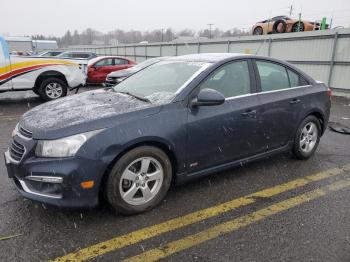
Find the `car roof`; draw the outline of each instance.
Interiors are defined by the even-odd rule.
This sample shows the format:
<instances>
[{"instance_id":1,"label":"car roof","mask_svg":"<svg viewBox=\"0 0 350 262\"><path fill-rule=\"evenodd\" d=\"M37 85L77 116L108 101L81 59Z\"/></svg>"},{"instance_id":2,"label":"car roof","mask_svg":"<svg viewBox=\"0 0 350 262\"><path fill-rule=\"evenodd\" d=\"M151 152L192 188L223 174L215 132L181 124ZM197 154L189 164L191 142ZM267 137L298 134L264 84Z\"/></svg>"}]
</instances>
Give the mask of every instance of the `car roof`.
<instances>
[{"instance_id":1,"label":"car roof","mask_svg":"<svg viewBox=\"0 0 350 262\"><path fill-rule=\"evenodd\" d=\"M76 51L72 50L74 51L65 51L62 53L82 53L95 54L94 52L86 51Z\"/></svg>"},{"instance_id":2,"label":"car roof","mask_svg":"<svg viewBox=\"0 0 350 262\"><path fill-rule=\"evenodd\" d=\"M226 59L231 58L242 56L251 56L247 54L235 53L201 53L199 54L192 54L179 56L173 57L168 58L167 60L181 61L200 62L208 62L215 63Z\"/></svg>"},{"instance_id":3,"label":"car roof","mask_svg":"<svg viewBox=\"0 0 350 262\"><path fill-rule=\"evenodd\" d=\"M90 60L89 63L90 64L94 63L100 60L108 58L116 58L123 59L128 61L132 61L127 58L120 56L99 56L97 57L96 57Z\"/></svg>"}]
</instances>

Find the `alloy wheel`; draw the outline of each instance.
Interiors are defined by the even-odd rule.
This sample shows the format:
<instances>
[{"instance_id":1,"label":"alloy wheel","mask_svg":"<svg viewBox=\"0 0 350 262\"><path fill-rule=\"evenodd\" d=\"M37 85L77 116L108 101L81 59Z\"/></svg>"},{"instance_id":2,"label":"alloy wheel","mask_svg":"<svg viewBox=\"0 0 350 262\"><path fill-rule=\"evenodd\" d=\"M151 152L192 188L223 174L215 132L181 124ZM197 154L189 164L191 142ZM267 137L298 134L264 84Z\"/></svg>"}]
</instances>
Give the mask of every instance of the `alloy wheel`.
<instances>
[{"instance_id":1,"label":"alloy wheel","mask_svg":"<svg viewBox=\"0 0 350 262\"><path fill-rule=\"evenodd\" d=\"M63 88L59 83L53 82L48 84L47 84L45 88L45 92L48 97L52 99L55 99L61 97L63 92Z\"/></svg>"},{"instance_id":2,"label":"alloy wheel","mask_svg":"<svg viewBox=\"0 0 350 262\"><path fill-rule=\"evenodd\" d=\"M317 142L318 136L318 129L315 123L311 122L308 122L304 127L302 130L300 138L300 149L305 153L310 153L314 148Z\"/></svg>"},{"instance_id":3,"label":"alloy wheel","mask_svg":"<svg viewBox=\"0 0 350 262\"><path fill-rule=\"evenodd\" d=\"M131 205L142 205L152 200L158 193L161 187L163 182L164 172L162 167L158 160L152 157L141 157L132 162L122 173L119 185L119 190L121 194L122 199L127 203Z\"/></svg>"}]
</instances>

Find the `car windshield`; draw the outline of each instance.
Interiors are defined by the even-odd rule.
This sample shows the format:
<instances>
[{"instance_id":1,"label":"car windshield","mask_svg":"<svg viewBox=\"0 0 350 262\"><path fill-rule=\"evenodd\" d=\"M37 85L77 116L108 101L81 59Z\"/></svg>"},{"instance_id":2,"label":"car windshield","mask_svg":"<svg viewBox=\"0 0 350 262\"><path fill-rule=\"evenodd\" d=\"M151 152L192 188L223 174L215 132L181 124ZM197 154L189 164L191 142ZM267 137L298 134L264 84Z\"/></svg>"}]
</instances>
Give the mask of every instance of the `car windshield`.
<instances>
[{"instance_id":1,"label":"car windshield","mask_svg":"<svg viewBox=\"0 0 350 262\"><path fill-rule=\"evenodd\" d=\"M162 61L151 66L131 76L113 88L115 91L132 94L148 99L151 102L156 102L160 100L170 100L175 97L176 94L194 78L201 72L211 64L202 62L177 61Z\"/></svg>"}]
</instances>

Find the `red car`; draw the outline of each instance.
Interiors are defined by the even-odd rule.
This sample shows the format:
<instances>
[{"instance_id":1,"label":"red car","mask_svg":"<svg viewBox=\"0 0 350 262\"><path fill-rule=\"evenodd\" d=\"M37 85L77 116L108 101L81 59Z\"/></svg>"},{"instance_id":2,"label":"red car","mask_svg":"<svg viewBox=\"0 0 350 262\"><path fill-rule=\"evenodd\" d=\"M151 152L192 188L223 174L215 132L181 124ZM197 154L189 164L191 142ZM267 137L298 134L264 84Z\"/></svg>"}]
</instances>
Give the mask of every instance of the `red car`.
<instances>
[{"instance_id":1,"label":"red car","mask_svg":"<svg viewBox=\"0 0 350 262\"><path fill-rule=\"evenodd\" d=\"M131 60L130 60L123 57L115 56L100 56L102 57L97 57L89 61L88 66L88 77L87 82L90 83L101 83L105 82L106 78L106 76L110 73L114 71L122 70L133 66L137 63Z\"/></svg>"}]
</instances>

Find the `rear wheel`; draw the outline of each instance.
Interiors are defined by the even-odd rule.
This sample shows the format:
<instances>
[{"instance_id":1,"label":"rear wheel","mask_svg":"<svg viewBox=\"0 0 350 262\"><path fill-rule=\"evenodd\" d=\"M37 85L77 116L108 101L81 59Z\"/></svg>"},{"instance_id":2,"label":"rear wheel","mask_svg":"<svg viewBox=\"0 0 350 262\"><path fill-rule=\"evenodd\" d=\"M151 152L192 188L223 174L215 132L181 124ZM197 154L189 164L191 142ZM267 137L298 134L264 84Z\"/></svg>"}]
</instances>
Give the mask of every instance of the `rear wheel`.
<instances>
[{"instance_id":1,"label":"rear wheel","mask_svg":"<svg viewBox=\"0 0 350 262\"><path fill-rule=\"evenodd\" d=\"M253 35L262 35L263 34L263 30L262 27L259 26L255 28L253 32Z\"/></svg>"},{"instance_id":2,"label":"rear wheel","mask_svg":"<svg viewBox=\"0 0 350 262\"><path fill-rule=\"evenodd\" d=\"M172 174L172 169L170 161L166 154L161 150L155 147L149 146L142 146L128 152L119 159L111 171L106 182L105 189L107 199L111 206L115 208L117 212L128 215L133 214L140 213L151 209L161 202L165 196L170 186Z\"/></svg>"},{"instance_id":3,"label":"rear wheel","mask_svg":"<svg viewBox=\"0 0 350 262\"><path fill-rule=\"evenodd\" d=\"M273 33L285 33L287 28L287 24L285 20L281 19L279 20L277 20L273 25Z\"/></svg>"},{"instance_id":4,"label":"rear wheel","mask_svg":"<svg viewBox=\"0 0 350 262\"><path fill-rule=\"evenodd\" d=\"M321 130L321 126L319 121L316 117L311 115L305 118L300 125L297 131L294 141L294 146L293 151L295 156L299 159L306 159L312 156L316 150L320 140Z\"/></svg>"},{"instance_id":5,"label":"rear wheel","mask_svg":"<svg viewBox=\"0 0 350 262\"><path fill-rule=\"evenodd\" d=\"M39 95L39 92L37 88L33 88L33 90L32 90L35 94Z\"/></svg>"},{"instance_id":6,"label":"rear wheel","mask_svg":"<svg viewBox=\"0 0 350 262\"><path fill-rule=\"evenodd\" d=\"M42 82L38 90L39 95L44 101L48 101L56 99L63 97L67 95L68 86L67 85L62 79L52 77L54 78L48 78L42 81Z\"/></svg>"}]
</instances>

